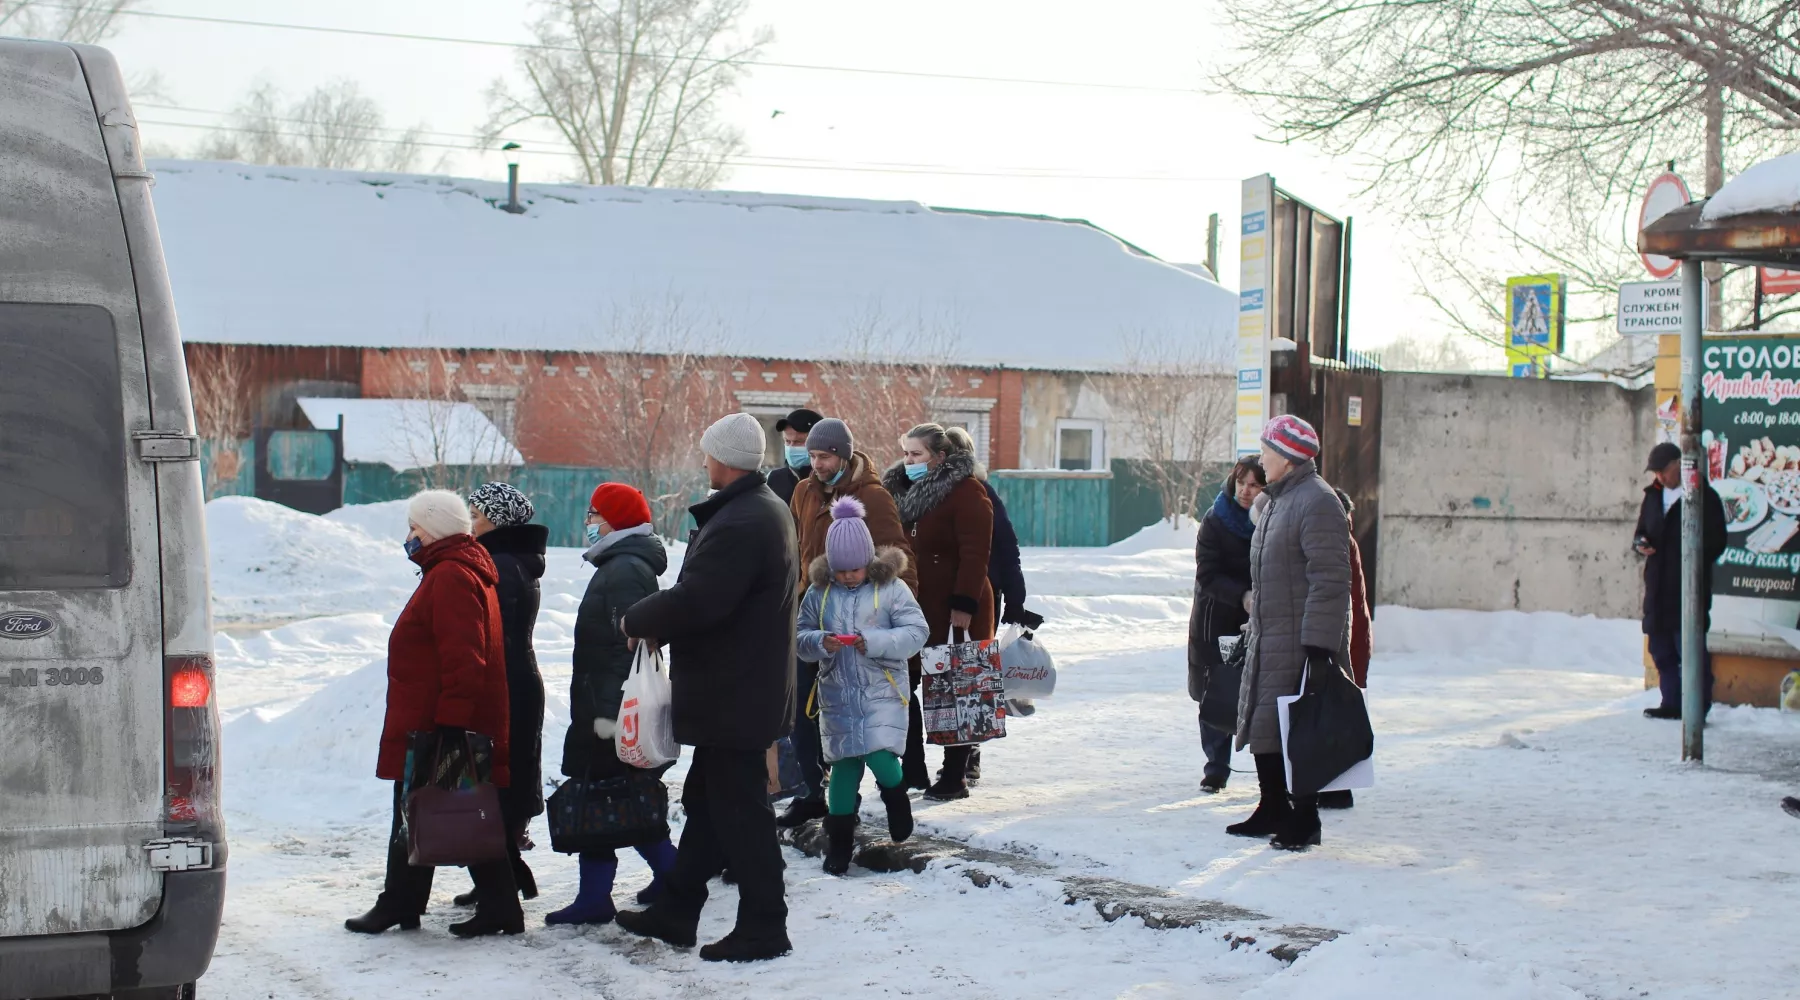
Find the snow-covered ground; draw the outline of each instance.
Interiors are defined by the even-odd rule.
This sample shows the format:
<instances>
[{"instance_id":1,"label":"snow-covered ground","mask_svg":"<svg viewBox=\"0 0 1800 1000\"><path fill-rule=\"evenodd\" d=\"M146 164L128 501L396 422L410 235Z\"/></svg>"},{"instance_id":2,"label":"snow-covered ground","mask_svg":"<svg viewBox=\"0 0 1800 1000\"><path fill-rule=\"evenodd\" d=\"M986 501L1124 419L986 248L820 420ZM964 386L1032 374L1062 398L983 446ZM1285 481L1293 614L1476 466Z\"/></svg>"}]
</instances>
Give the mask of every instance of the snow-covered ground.
<instances>
[{"instance_id":1,"label":"snow-covered ground","mask_svg":"<svg viewBox=\"0 0 1800 1000\"><path fill-rule=\"evenodd\" d=\"M1377 720L1379 782L1350 813L1327 814L1324 846L1295 856L1222 833L1255 799L1254 777L1240 775L1221 796L1198 795L1201 755L1183 669L1193 533L1156 528L1109 550L1027 550L1032 605L1052 619L1040 635L1059 658L1060 692L983 751L985 779L968 802L919 806L921 829L1030 855L1067 874L1105 876L1255 909L1278 921L1346 932L1289 966L1199 930L1149 930L1134 918L1105 923L1090 906L1066 906L1054 880L1025 876L983 889L940 864L923 874L823 876L816 861L788 853L793 957L763 966L721 968L610 928L544 929L540 917L573 895L574 859L550 853L540 819L531 862L544 895L525 906L533 928L521 938L457 942L443 932L467 877L443 870L423 932L363 939L340 928L379 891L390 790L371 775L382 707L385 633L411 585L397 504L350 508L323 519L234 498L209 506L220 617L220 693L226 713L227 799L233 845L226 925L203 995L234 998L471 997L836 997L888 996L1542 1000L1566 998L1788 997L1799 974L1783 925L1800 867L1783 849L1800 830L1773 805L1800 761L1800 721L1768 710L1715 709L1704 770L1678 764L1678 725L1647 721L1635 624L1561 616L1379 609L1369 702ZM553 550L536 640L549 691L545 773L555 775L564 725L573 618L587 574L575 550ZM722 886L701 927L704 940L728 930L736 894ZM634 858L622 864L620 900L648 874Z\"/></svg>"}]
</instances>

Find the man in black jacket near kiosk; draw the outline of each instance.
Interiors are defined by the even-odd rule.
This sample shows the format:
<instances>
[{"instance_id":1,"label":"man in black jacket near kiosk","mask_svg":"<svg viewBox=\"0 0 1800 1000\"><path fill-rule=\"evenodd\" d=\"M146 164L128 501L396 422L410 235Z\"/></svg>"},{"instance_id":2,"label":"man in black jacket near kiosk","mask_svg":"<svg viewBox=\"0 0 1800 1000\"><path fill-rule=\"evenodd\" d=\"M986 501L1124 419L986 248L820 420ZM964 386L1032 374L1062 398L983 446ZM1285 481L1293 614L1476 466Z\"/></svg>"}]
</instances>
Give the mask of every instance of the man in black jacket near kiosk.
<instances>
[{"instance_id":1,"label":"man in black jacket near kiosk","mask_svg":"<svg viewBox=\"0 0 1800 1000\"><path fill-rule=\"evenodd\" d=\"M1682 645L1681 638L1683 489L1681 485L1680 448L1666 441L1653 447L1646 469L1656 476L1645 489L1634 539L1634 549L1645 558L1643 631L1659 675L1661 705L1644 711L1646 718L1682 719ZM1726 520L1720 496L1709 485L1704 488L1703 553L1709 572L1726 548ZM1710 656L1704 657L1702 704L1710 710L1713 684ZM1711 572L1703 575L1702 628L1710 626Z\"/></svg>"},{"instance_id":2,"label":"man in black jacket near kiosk","mask_svg":"<svg viewBox=\"0 0 1800 1000\"><path fill-rule=\"evenodd\" d=\"M764 450L763 430L753 416L737 412L713 424L702 437L710 483L718 492L690 509L697 523L676 585L637 603L624 615L623 632L637 642L669 643L673 725L677 741L695 747L681 797L687 816L674 867L663 893L647 910L619 912L617 922L625 931L691 948L710 880L729 867L741 893L736 926L725 938L699 950L702 960L755 962L790 952L781 854L766 788L766 750L791 729L795 702L795 633L798 563L793 517L757 472Z\"/></svg>"},{"instance_id":3,"label":"man in black jacket near kiosk","mask_svg":"<svg viewBox=\"0 0 1800 1000\"><path fill-rule=\"evenodd\" d=\"M784 504L789 504L799 483L811 475L810 453L807 449L808 434L824 416L812 410L802 408L794 410L776 423L775 428L782 440L784 465L768 474L767 485Z\"/></svg>"}]
</instances>

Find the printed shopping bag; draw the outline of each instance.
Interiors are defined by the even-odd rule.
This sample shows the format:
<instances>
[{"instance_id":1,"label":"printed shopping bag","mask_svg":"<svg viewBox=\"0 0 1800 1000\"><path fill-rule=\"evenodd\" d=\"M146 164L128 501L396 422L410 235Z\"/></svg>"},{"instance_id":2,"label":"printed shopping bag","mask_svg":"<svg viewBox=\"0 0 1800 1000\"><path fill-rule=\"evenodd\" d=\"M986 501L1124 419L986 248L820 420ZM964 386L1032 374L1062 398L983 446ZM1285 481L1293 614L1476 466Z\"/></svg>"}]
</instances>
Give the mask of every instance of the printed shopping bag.
<instances>
[{"instance_id":1,"label":"printed shopping bag","mask_svg":"<svg viewBox=\"0 0 1800 1000\"><path fill-rule=\"evenodd\" d=\"M671 683L660 649L653 649L650 643L639 642L632 670L623 687L615 744L617 756L623 762L639 768L655 768L676 760L680 749L673 736Z\"/></svg>"},{"instance_id":2,"label":"printed shopping bag","mask_svg":"<svg viewBox=\"0 0 1800 1000\"><path fill-rule=\"evenodd\" d=\"M1005 692L995 639L954 643L925 649L920 653L922 674L921 711L928 741L938 745L967 745L1005 737Z\"/></svg>"},{"instance_id":3,"label":"printed shopping bag","mask_svg":"<svg viewBox=\"0 0 1800 1000\"><path fill-rule=\"evenodd\" d=\"M1303 672L1300 694L1276 699L1289 791L1297 796L1373 785L1372 757L1374 737L1362 691L1334 660L1328 669L1314 672L1309 665Z\"/></svg>"},{"instance_id":4,"label":"printed shopping bag","mask_svg":"<svg viewBox=\"0 0 1800 1000\"><path fill-rule=\"evenodd\" d=\"M1002 638L1000 656L1004 691L1008 699L1030 699L1050 697L1054 694L1057 678L1056 668L1048 650L1036 640L1033 631L1015 625L1010 627Z\"/></svg>"}]
</instances>

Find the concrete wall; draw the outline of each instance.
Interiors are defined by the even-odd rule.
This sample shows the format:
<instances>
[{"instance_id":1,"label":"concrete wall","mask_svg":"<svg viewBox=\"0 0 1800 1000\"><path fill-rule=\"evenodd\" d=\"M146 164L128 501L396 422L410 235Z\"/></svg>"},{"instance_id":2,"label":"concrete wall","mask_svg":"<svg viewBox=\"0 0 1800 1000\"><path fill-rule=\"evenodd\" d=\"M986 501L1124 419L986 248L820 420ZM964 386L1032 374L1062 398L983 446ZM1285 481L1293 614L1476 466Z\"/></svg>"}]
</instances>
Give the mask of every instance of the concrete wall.
<instances>
[{"instance_id":1,"label":"concrete wall","mask_svg":"<svg viewBox=\"0 0 1800 1000\"><path fill-rule=\"evenodd\" d=\"M1641 561L1629 550L1644 478L1642 467L1656 436L1653 390L1626 390L1609 383L1393 373L1383 378L1381 518L1378 603L1430 608L1547 610L1630 618L1641 613Z\"/></svg>"}]
</instances>

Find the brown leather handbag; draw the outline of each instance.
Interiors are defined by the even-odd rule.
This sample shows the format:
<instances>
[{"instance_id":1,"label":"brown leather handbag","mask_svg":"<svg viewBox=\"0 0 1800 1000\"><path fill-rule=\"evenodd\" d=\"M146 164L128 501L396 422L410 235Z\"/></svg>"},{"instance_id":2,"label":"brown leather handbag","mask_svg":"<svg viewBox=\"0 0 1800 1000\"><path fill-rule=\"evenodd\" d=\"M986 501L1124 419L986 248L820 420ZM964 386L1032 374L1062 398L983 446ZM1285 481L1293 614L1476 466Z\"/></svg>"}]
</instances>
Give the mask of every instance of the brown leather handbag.
<instances>
[{"instance_id":1,"label":"brown leather handbag","mask_svg":"<svg viewBox=\"0 0 1800 1000\"><path fill-rule=\"evenodd\" d=\"M405 808L409 864L415 866L469 866L508 858L498 788L475 773L475 752L468 734L464 733L460 748L465 767L457 768L452 780L420 784L407 793ZM440 738L435 755L441 759L446 751ZM435 760L428 774L442 774Z\"/></svg>"}]
</instances>

